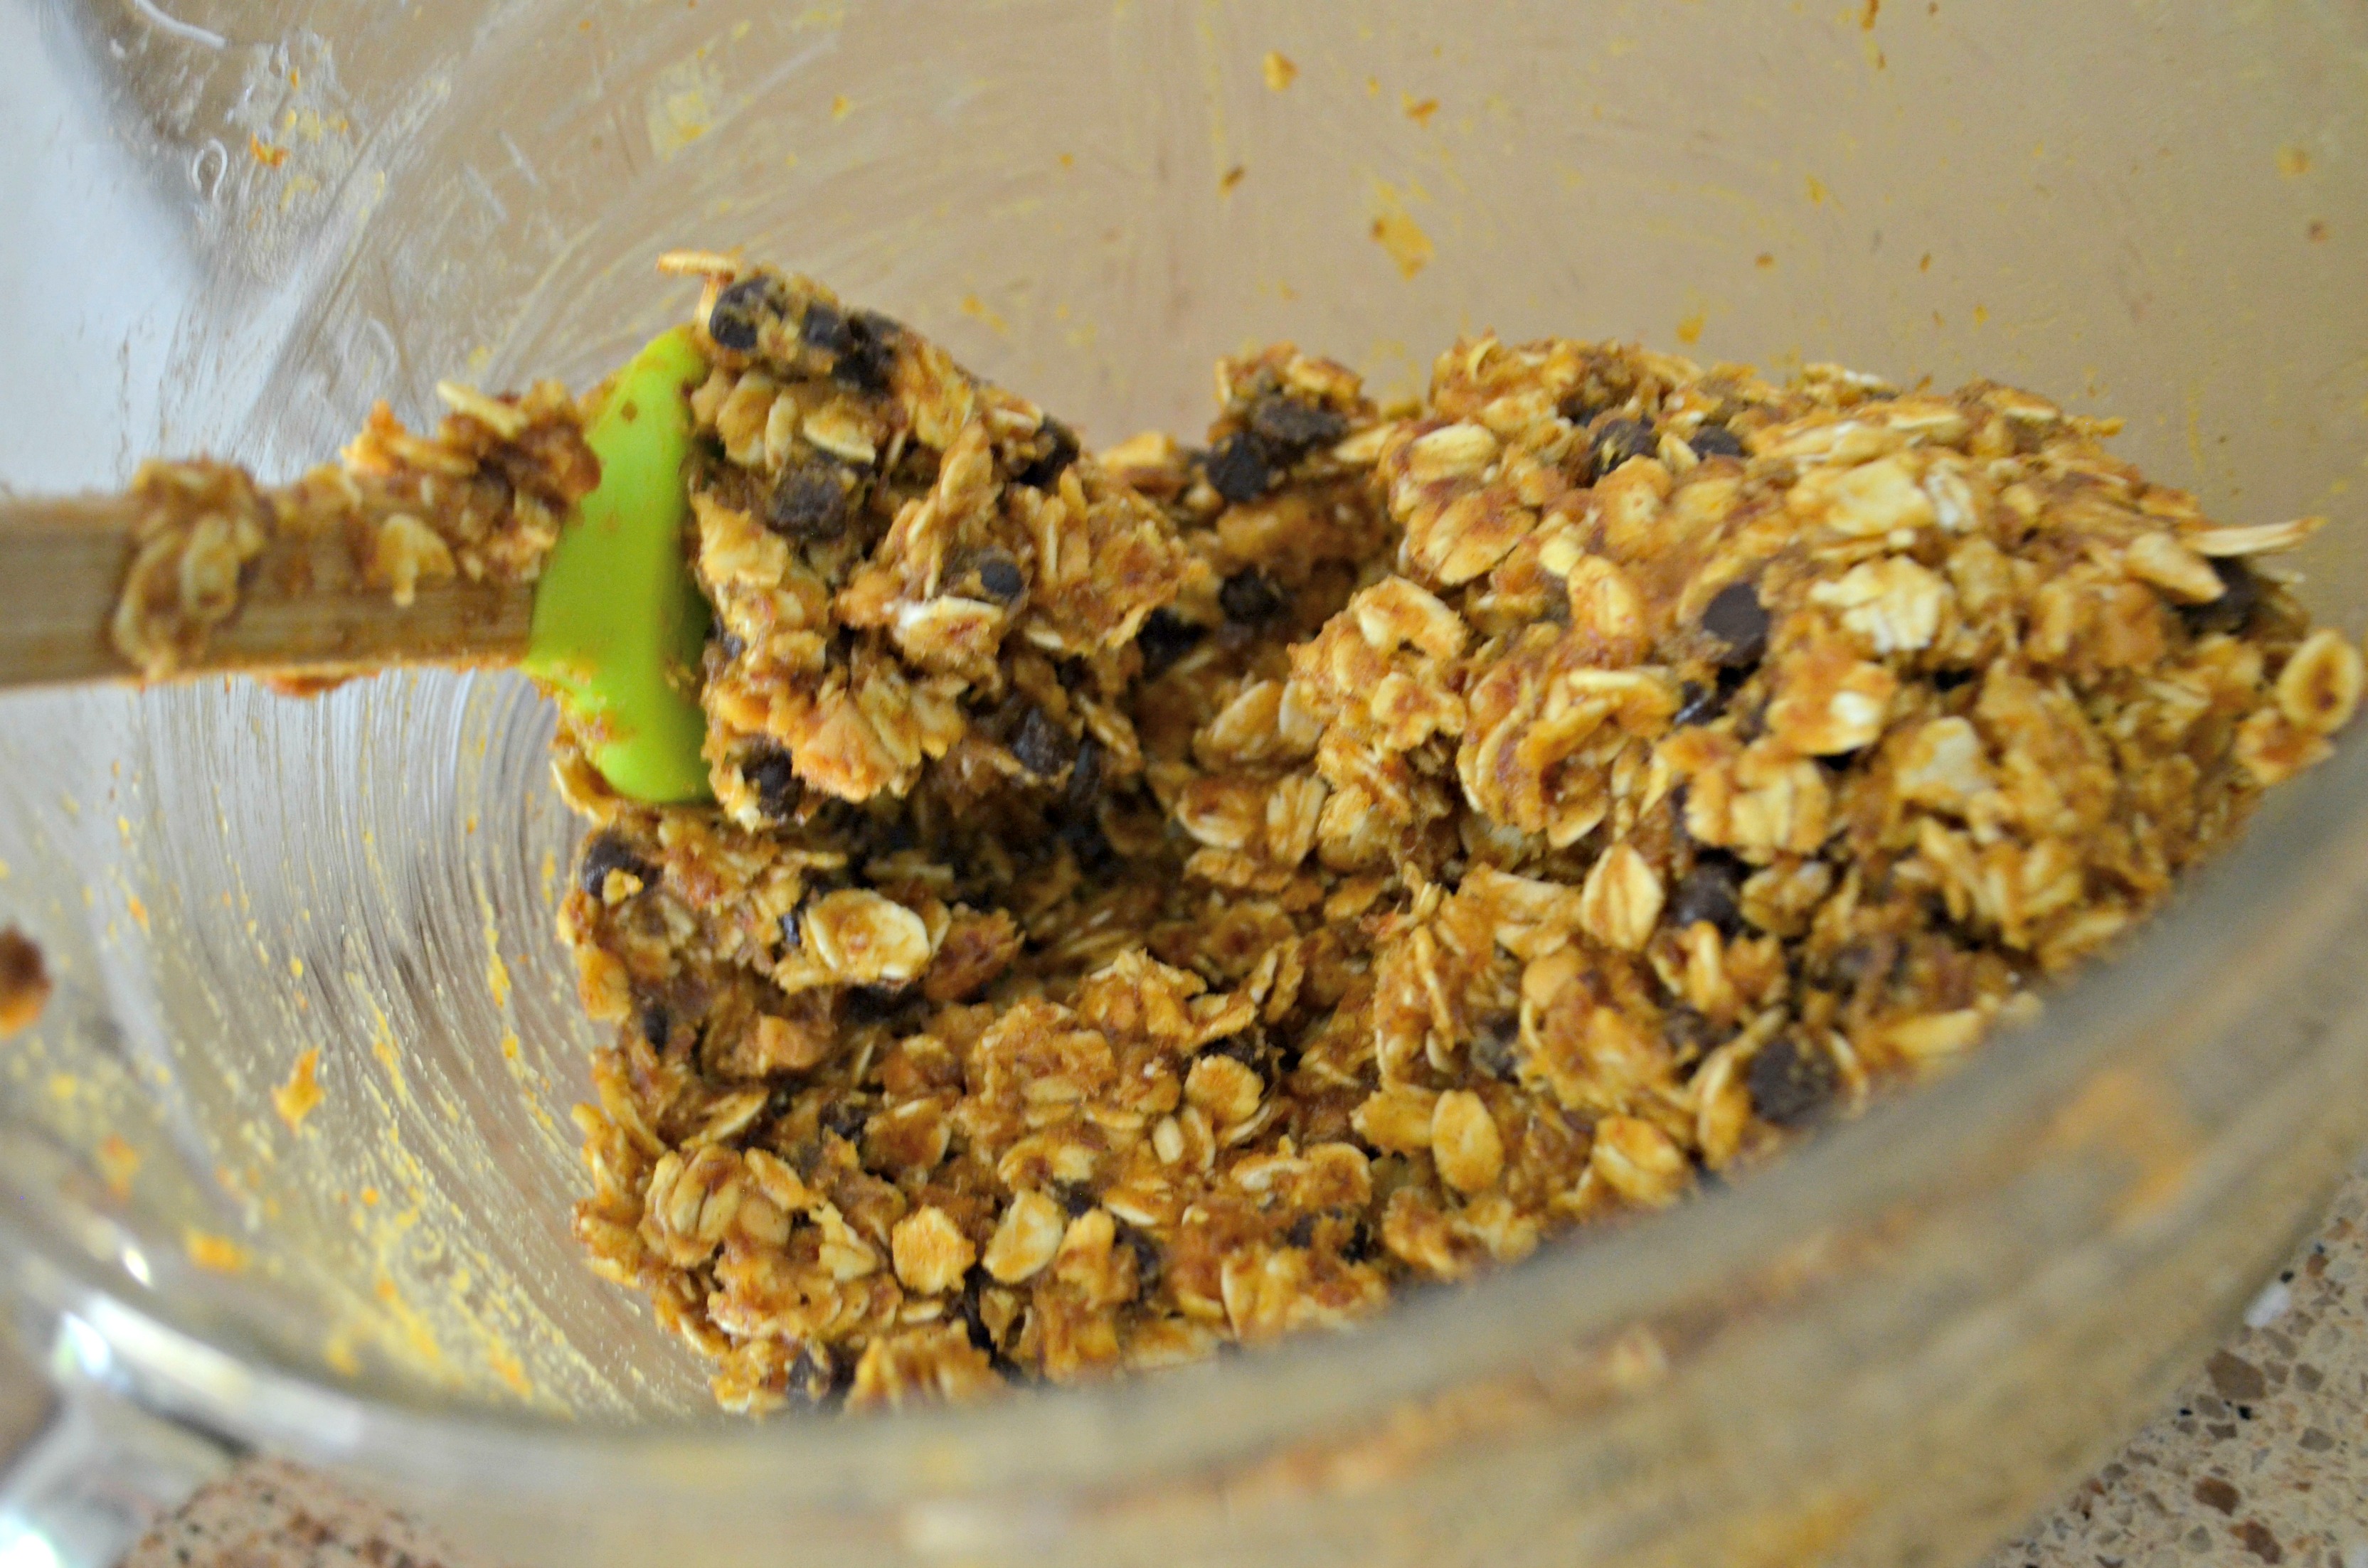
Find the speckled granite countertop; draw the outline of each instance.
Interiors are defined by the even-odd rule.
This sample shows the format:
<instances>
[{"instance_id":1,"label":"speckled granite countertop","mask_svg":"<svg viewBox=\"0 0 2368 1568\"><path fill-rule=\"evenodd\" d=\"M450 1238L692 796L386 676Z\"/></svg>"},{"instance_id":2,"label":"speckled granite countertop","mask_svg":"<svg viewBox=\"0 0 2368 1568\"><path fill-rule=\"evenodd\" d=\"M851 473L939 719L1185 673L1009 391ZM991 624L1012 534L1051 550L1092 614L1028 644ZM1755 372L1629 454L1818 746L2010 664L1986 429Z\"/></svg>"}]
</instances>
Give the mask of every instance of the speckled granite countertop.
<instances>
[{"instance_id":1,"label":"speckled granite countertop","mask_svg":"<svg viewBox=\"0 0 2368 1568\"><path fill-rule=\"evenodd\" d=\"M2354 1170L2317 1235L2256 1298L2240 1329L2211 1357L2166 1410L2065 1501L1986 1562L1983 1568L2157 1568L2174 1563L2284 1564L2289 1568L2368 1568L2368 1315L2361 1293L2368 1279L2368 1170Z\"/></svg>"},{"instance_id":2,"label":"speckled granite countertop","mask_svg":"<svg viewBox=\"0 0 2368 1568\"><path fill-rule=\"evenodd\" d=\"M2360 1291L2368 1279L2368 1167L2348 1181L2315 1239L2259 1295L2240 1329L2214 1354L2167 1409L2098 1472L1980 1568L2166 1568L2171 1564L2285 1565L2289 1568L2368 1568L2368 1318ZM428 1531L341 1494L322 1480L277 1460L255 1460L206 1488L132 1550L123 1568L443 1568L454 1560Z\"/></svg>"}]
</instances>

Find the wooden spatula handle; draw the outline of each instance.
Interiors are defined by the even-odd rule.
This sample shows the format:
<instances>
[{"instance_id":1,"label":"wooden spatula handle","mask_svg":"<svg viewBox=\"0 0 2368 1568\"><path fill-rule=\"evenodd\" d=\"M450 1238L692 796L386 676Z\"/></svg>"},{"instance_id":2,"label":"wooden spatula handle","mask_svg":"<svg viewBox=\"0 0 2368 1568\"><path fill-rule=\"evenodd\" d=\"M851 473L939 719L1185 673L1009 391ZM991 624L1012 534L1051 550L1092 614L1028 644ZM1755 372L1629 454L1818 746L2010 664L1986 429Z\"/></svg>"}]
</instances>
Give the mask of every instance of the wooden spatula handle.
<instances>
[{"instance_id":1,"label":"wooden spatula handle","mask_svg":"<svg viewBox=\"0 0 2368 1568\"><path fill-rule=\"evenodd\" d=\"M525 649L532 604L531 584L471 582L460 576L418 582L407 605L398 605L382 578L371 583L369 555L375 525L400 500L357 491L341 524L305 530L276 529L238 572L236 608L166 673L175 677L230 671L301 680L330 680L392 665L507 662ZM0 497L0 688L101 679L147 679L161 672L136 665L114 632L118 608L135 560L157 533L154 499L131 494L64 498Z\"/></svg>"},{"instance_id":2,"label":"wooden spatula handle","mask_svg":"<svg viewBox=\"0 0 2368 1568\"><path fill-rule=\"evenodd\" d=\"M0 495L0 686L13 687L129 676L132 672L108 641L108 625L132 550L137 507L129 495L33 499Z\"/></svg>"}]
</instances>

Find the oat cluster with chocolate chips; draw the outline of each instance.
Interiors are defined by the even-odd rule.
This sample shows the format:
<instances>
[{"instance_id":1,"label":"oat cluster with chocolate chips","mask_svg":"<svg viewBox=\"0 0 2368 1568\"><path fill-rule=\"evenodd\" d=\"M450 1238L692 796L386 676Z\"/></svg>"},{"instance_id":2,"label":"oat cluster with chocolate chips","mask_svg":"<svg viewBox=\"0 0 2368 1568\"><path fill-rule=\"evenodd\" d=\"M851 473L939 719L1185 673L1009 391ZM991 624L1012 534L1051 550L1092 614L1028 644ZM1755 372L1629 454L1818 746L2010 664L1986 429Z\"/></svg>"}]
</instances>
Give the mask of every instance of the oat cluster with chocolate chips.
<instances>
[{"instance_id":1,"label":"oat cluster with chocolate chips","mask_svg":"<svg viewBox=\"0 0 2368 1568\"><path fill-rule=\"evenodd\" d=\"M1220 367L1221 414L1201 450L1146 435L1093 458L1056 420L810 282L713 259L700 318L715 369L697 395L696 562L719 616L703 677L716 807L648 809L614 799L563 736L561 783L593 824L563 916L592 1013L619 1026L581 1120L596 1187L575 1221L594 1261L709 1358L725 1405L892 1404L1164 1366L1378 1312L1399 1288L1520 1258L1558 1230L1661 1206L2033 1011L2038 983L2113 941L2238 825L2260 790L2323 757L2361 696L2358 650L2308 622L2260 557L2299 543L2306 525L2220 528L2102 449L2107 428L2004 387L1915 396L1826 367L1785 385L1617 346L1467 339L1442 356L1420 406L1379 410L1346 369L1283 346Z\"/></svg>"}]
</instances>

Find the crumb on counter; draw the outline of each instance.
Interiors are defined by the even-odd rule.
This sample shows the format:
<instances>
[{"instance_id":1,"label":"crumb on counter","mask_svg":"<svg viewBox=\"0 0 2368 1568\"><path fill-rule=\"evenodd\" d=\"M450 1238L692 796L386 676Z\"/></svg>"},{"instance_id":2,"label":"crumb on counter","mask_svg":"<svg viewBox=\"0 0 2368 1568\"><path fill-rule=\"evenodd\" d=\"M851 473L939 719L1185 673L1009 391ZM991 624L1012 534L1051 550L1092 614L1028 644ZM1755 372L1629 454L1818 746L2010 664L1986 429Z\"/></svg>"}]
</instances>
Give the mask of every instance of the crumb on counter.
<instances>
[{"instance_id":1,"label":"crumb on counter","mask_svg":"<svg viewBox=\"0 0 2368 1568\"><path fill-rule=\"evenodd\" d=\"M52 985L40 947L15 927L0 927L0 1039L28 1029L39 1017L51 994Z\"/></svg>"}]
</instances>

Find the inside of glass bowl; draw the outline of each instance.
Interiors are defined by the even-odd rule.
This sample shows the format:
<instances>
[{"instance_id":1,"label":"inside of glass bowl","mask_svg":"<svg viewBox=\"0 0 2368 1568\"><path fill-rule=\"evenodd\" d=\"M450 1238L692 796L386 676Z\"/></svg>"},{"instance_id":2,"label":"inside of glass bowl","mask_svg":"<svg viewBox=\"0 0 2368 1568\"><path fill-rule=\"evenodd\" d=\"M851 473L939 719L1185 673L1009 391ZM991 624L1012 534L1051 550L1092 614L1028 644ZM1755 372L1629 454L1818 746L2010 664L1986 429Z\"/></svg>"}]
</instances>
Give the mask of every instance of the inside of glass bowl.
<instances>
[{"instance_id":1,"label":"inside of glass bowl","mask_svg":"<svg viewBox=\"0 0 2368 1568\"><path fill-rule=\"evenodd\" d=\"M1007 5L620 7L552 0L438 7L187 2L119 8L49 4L0 16L0 207L25 217L0 244L0 331L28 374L0 382L0 481L36 489L119 482L143 450L213 450L277 475L328 454L380 396L418 419L438 379L591 381L689 299L650 269L663 248L740 244L902 316L1107 442L1148 426L1197 434L1217 356L1279 336L1352 363L1383 393L1412 394L1459 331L1621 337L1770 368L1831 358L1912 383L1989 374L2128 418L2123 450L2234 522L2324 510L2340 519L2304 559L2311 603L2356 632L2368 570L2352 486L2368 432L2362 20L2321 9L2226 7L2197 19L2025 3L1782 12L1741 29L1713 6L1434 6ZM578 1259L566 1213L582 1183L570 1119L592 1043L551 919L575 830L544 779L549 716L517 678L484 673L389 676L299 703L244 687L44 694L0 701L0 915L40 937L62 983L40 1030L0 1050L1 1169L28 1227L243 1354L411 1399L619 1417L704 1410L702 1369Z\"/></svg>"}]
</instances>

